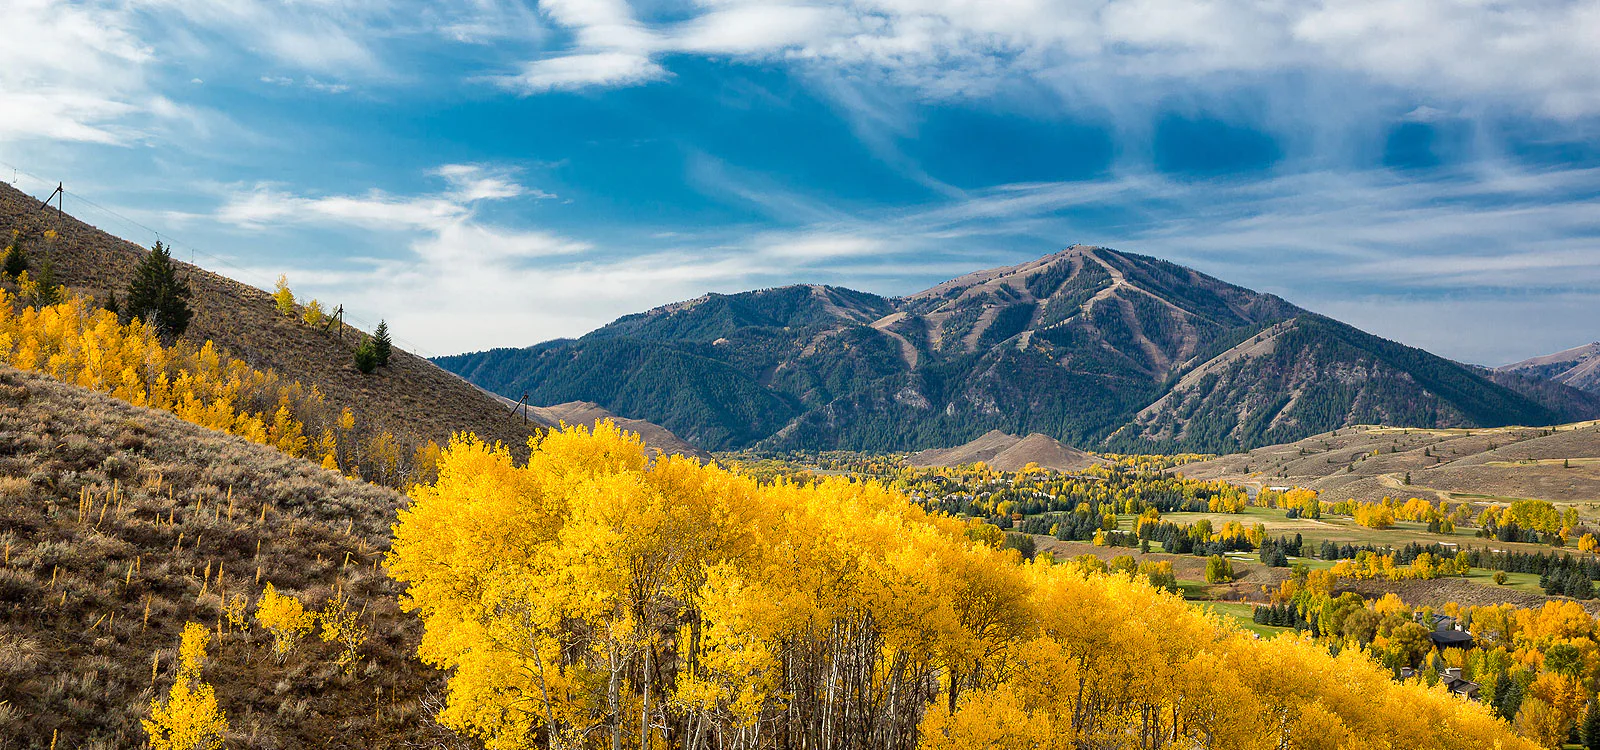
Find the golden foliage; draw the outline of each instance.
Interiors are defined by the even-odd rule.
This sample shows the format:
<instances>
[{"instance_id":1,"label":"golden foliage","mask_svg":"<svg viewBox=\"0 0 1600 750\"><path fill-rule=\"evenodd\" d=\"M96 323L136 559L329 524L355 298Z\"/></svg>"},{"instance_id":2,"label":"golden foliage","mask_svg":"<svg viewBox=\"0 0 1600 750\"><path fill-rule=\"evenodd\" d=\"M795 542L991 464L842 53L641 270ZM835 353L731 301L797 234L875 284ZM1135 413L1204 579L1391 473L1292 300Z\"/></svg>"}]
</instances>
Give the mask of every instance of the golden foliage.
<instances>
[{"instance_id":1,"label":"golden foliage","mask_svg":"<svg viewBox=\"0 0 1600 750\"><path fill-rule=\"evenodd\" d=\"M273 651L276 659L281 663L304 636L310 632L315 623L315 614L305 611L303 604L295 597L278 594L273 585L269 582L257 602L255 620L274 637Z\"/></svg>"},{"instance_id":2,"label":"golden foliage","mask_svg":"<svg viewBox=\"0 0 1600 750\"><path fill-rule=\"evenodd\" d=\"M314 326L318 326L322 324L326 317L326 313L321 302L315 298L305 304L302 319L307 325Z\"/></svg>"},{"instance_id":3,"label":"golden foliage","mask_svg":"<svg viewBox=\"0 0 1600 750\"><path fill-rule=\"evenodd\" d=\"M359 650L368 638L367 630L359 624L359 613L349 611L347 599L337 596L326 601L323 608L315 616L321 627L319 636L323 642L337 644L342 648L335 662L346 674L353 674L359 659Z\"/></svg>"},{"instance_id":4,"label":"golden foliage","mask_svg":"<svg viewBox=\"0 0 1600 750\"><path fill-rule=\"evenodd\" d=\"M1360 503L1353 508L1352 517L1360 525L1375 529L1384 529L1392 527L1395 522L1395 513L1393 509L1385 505L1377 503Z\"/></svg>"},{"instance_id":5,"label":"golden foliage","mask_svg":"<svg viewBox=\"0 0 1600 750\"><path fill-rule=\"evenodd\" d=\"M150 708L150 718L141 721L153 750L212 750L220 747L228 729L228 723L218 706L213 688L202 680L201 672L210 635L205 626L189 621L182 632L180 651L180 664L177 677L166 697L154 699Z\"/></svg>"},{"instance_id":6,"label":"golden foliage","mask_svg":"<svg viewBox=\"0 0 1600 750\"><path fill-rule=\"evenodd\" d=\"M192 423L275 447L288 455L320 461L325 468L346 470L381 484L396 486L408 485L410 446L402 447L393 435L384 431L368 437L357 433L355 415L347 408L336 413L318 390L222 355L210 341L197 348L185 341L164 347L152 329L138 320L122 325L114 314L98 308L89 299L75 296L59 304L17 308L17 301L0 289L0 360L20 369L38 372L66 383L102 392L134 405L166 411Z\"/></svg>"},{"instance_id":7,"label":"golden foliage","mask_svg":"<svg viewBox=\"0 0 1600 750\"><path fill-rule=\"evenodd\" d=\"M925 511L878 483L826 478L802 485L779 480L766 484L677 456L648 461L639 439L604 421L593 430L570 428L545 436L522 467L502 448L461 436L443 450L437 483L412 488L413 505L400 511L388 563L391 575L409 586L402 606L419 614L426 628L418 656L452 675L440 721L495 748L640 746L751 747L756 740L779 747L868 746L891 748L1197 746L1237 748L1530 748L1484 708L1418 685L1397 683L1358 649L1335 656L1309 640L1283 636L1264 643L1152 587L1141 575L1095 573L1078 564L1028 563L971 536L972 525Z\"/></svg>"},{"instance_id":8,"label":"golden foliage","mask_svg":"<svg viewBox=\"0 0 1600 750\"><path fill-rule=\"evenodd\" d=\"M280 275L276 282L274 291L272 295L278 312L285 316L293 316L296 302L294 294L288 285L286 275Z\"/></svg>"}]
</instances>

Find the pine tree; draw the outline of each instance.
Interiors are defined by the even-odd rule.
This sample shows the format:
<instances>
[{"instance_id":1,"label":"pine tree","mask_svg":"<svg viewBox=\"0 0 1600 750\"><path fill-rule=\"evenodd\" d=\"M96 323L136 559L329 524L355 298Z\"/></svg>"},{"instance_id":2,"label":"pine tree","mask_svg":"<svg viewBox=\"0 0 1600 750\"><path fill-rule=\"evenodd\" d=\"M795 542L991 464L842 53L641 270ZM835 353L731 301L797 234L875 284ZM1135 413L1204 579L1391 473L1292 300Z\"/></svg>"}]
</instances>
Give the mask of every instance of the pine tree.
<instances>
[{"instance_id":1,"label":"pine tree","mask_svg":"<svg viewBox=\"0 0 1600 750\"><path fill-rule=\"evenodd\" d=\"M1589 701L1581 724L1580 735L1584 747L1590 750L1600 750L1600 709L1594 701Z\"/></svg>"},{"instance_id":2,"label":"pine tree","mask_svg":"<svg viewBox=\"0 0 1600 750\"><path fill-rule=\"evenodd\" d=\"M392 341L385 321L381 320L375 331L372 340L374 350L377 356L377 365L386 366L389 362L392 349Z\"/></svg>"},{"instance_id":3,"label":"pine tree","mask_svg":"<svg viewBox=\"0 0 1600 750\"><path fill-rule=\"evenodd\" d=\"M372 338L368 337L358 346L354 353L354 364L362 374L370 374L378 367L379 363L377 350Z\"/></svg>"},{"instance_id":4,"label":"pine tree","mask_svg":"<svg viewBox=\"0 0 1600 750\"><path fill-rule=\"evenodd\" d=\"M3 268L4 274L14 279L29 269L29 263L27 258L22 235L16 233L6 253Z\"/></svg>"},{"instance_id":5,"label":"pine tree","mask_svg":"<svg viewBox=\"0 0 1600 750\"><path fill-rule=\"evenodd\" d=\"M154 327L163 340L170 341L185 333L192 316L188 303L191 292L188 282L178 276L168 249L158 241L136 268L126 296L126 315L130 318L137 318Z\"/></svg>"},{"instance_id":6,"label":"pine tree","mask_svg":"<svg viewBox=\"0 0 1600 750\"><path fill-rule=\"evenodd\" d=\"M48 257L42 263L37 281L37 297L35 301L37 306L42 307L58 304L64 300L65 294L61 286L56 281L53 266Z\"/></svg>"},{"instance_id":7,"label":"pine tree","mask_svg":"<svg viewBox=\"0 0 1600 750\"><path fill-rule=\"evenodd\" d=\"M120 315L119 303L114 290L108 290L107 295L102 305L103 309L115 315Z\"/></svg>"}]
</instances>

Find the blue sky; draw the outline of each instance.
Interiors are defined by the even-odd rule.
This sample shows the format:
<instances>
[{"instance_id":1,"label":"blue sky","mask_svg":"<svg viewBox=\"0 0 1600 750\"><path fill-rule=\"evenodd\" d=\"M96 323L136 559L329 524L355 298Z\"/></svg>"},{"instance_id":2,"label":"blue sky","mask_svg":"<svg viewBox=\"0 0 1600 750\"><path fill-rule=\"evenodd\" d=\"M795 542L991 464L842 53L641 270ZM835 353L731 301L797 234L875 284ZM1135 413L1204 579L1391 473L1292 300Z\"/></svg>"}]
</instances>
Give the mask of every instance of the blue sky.
<instances>
[{"instance_id":1,"label":"blue sky","mask_svg":"<svg viewBox=\"0 0 1600 750\"><path fill-rule=\"evenodd\" d=\"M1495 4L1441 0L1246 3L1235 0L852 0L819 4L797 0L446 0L435 2L212 0L0 0L9 29L0 51L0 154L0 175L39 195L65 180L70 211L144 245L160 234L202 265L265 287L283 272L298 292L345 305L359 321L386 319L409 348L438 355L578 335L623 314L709 292L815 281L898 295L977 268L1021 262L1079 242L1157 255L1457 359L1494 365L1600 339L1600 24L1600 2Z\"/></svg>"}]
</instances>

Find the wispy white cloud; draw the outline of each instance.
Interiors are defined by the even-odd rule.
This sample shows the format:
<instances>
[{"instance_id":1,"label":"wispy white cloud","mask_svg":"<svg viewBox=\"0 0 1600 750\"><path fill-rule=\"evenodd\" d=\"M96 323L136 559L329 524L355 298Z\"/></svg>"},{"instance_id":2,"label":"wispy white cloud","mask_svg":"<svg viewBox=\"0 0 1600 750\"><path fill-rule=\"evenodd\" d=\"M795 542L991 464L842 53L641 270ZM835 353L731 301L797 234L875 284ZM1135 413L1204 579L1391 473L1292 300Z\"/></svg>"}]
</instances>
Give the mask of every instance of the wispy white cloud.
<instances>
[{"instance_id":1,"label":"wispy white cloud","mask_svg":"<svg viewBox=\"0 0 1600 750\"><path fill-rule=\"evenodd\" d=\"M5 40L0 45L0 140L39 139L101 143L126 143L137 135L125 122L130 116L154 113L154 104L161 99L148 85L141 69L155 54L133 31L133 19L125 12L96 5L79 5L40 0L10 0L4 7Z\"/></svg>"},{"instance_id":2,"label":"wispy white cloud","mask_svg":"<svg viewBox=\"0 0 1600 750\"><path fill-rule=\"evenodd\" d=\"M987 94L1006 78L1029 78L1081 94L1090 80L1113 92L1135 80L1183 83L1210 76L1317 70L1364 78L1380 85L1447 98L1494 97L1557 117L1580 117L1600 112L1600 11L1586 0L1491 5L1469 0L1363 0L1331 4L1307 0L1264 4L1240 0L992 0L981 4L956 0L850 0L833 4L789 0L698 0L689 18L650 23L640 21L624 1L543 0L540 7L553 23L572 32L573 45L537 60L526 92L591 85L634 85L662 77L653 60L668 54L698 54L756 60L781 60L874 76L937 96Z\"/></svg>"},{"instance_id":3,"label":"wispy white cloud","mask_svg":"<svg viewBox=\"0 0 1600 750\"><path fill-rule=\"evenodd\" d=\"M578 53L528 62L519 74L492 78L503 87L529 94L596 86L633 85L668 77L666 69L645 55L615 50Z\"/></svg>"}]
</instances>

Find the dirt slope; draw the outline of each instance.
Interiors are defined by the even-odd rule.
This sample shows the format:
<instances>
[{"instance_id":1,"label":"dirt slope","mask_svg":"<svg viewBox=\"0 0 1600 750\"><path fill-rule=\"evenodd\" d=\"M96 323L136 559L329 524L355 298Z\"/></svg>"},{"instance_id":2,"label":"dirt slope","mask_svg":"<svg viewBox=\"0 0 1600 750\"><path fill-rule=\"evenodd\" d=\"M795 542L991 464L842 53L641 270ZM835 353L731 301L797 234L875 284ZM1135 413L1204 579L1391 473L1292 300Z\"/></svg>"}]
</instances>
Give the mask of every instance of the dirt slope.
<instances>
[{"instance_id":1,"label":"dirt slope","mask_svg":"<svg viewBox=\"0 0 1600 750\"><path fill-rule=\"evenodd\" d=\"M1594 393L1600 393L1600 341L1496 368L1498 371L1519 373L1548 379Z\"/></svg>"}]
</instances>

